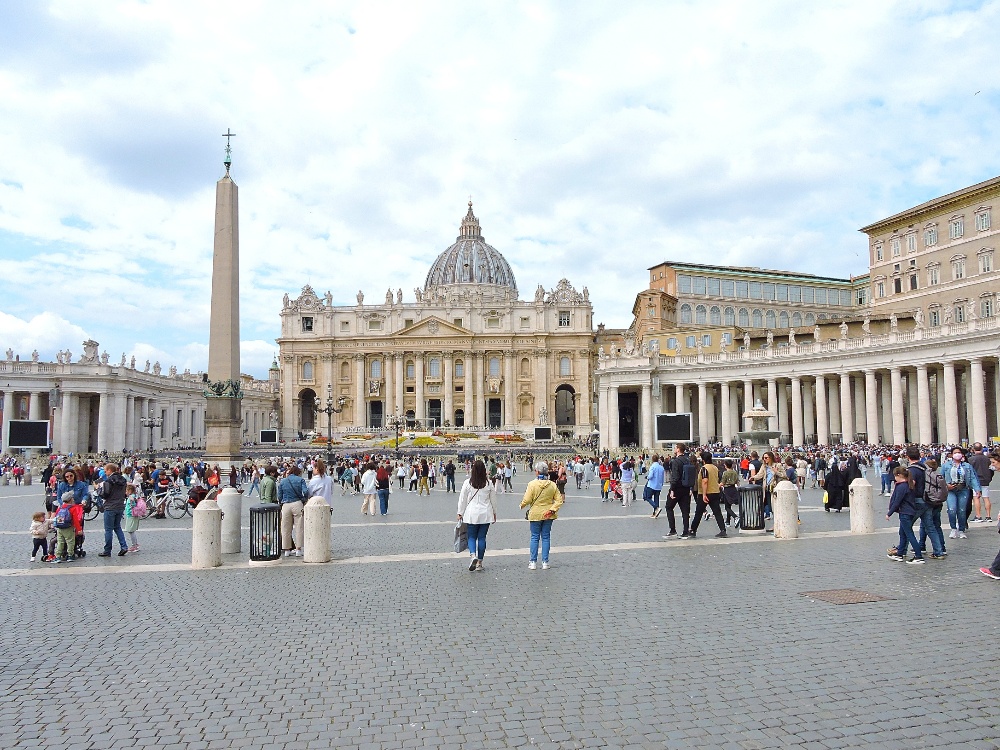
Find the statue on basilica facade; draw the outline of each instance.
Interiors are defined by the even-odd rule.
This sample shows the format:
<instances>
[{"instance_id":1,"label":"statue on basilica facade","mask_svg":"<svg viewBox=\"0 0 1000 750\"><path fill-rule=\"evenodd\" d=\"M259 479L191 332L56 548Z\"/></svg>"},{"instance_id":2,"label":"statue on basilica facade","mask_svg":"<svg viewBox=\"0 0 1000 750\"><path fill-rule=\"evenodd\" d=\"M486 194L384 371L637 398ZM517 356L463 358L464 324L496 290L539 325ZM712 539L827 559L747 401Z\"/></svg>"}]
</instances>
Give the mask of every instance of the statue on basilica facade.
<instances>
[{"instance_id":1,"label":"statue on basilica facade","mask_svg":"<svg viewBox=\"0 0 1000 750\"><path fill-rule=\"evenodd\" d=\"M359 290L356 296L357 303L359 306L363 304L364 298L364 296L363 291Z\"/></svg>"},{"instance_id":2,"label":"statue on basilica facade","mask_svg":"<svg viewBox=\"0 0 1000 750\"><path fill-rule=\"evenodd\" d=\"M539 284L535 292L535 296L534 300L536 303L540 303L544 301L545 293L543 286Z\"/></svg>"},{"instance_id":3,"label":"statue on basilica facade","mask_svg":"<svg viewBox=\"0 0 1000 750\"><path fill-rule=\"evenodd\" d=\"M385 304L390 307L393 303L393 297L391 288L387 290L385 300Z\"/></svg>"},{"instance_id":4,"label":"statue on basilica facade","mask_svg":"<svg viewBox=\"0 0 1000 750\"><path fill-rule=\"evenodd\" d=\"M397 288L396 300L396 304L402 304L403 302L403 293L401 288Z\"/></svg>"},{"instance_id":5,"label":"statue on basilica facade","mask_svg":"<svg viewBox=\"0 0 1000 750\"><path fill-rule=\"evenodd\" d=\"M332 293L328 290L324 296L324 302L327 307L332 307Z\"/></svg>"},{"instance_id":6,"label":"statue on basilica facade","mask_svg":"<svg viewBox=\"0 0 1000 750\"><path fill-rule=\"evenodd\" d=\"M136 363L136 359L134 355L130 358L130 362L129 369L135 370Z\"/></svg>"}]
</instances>

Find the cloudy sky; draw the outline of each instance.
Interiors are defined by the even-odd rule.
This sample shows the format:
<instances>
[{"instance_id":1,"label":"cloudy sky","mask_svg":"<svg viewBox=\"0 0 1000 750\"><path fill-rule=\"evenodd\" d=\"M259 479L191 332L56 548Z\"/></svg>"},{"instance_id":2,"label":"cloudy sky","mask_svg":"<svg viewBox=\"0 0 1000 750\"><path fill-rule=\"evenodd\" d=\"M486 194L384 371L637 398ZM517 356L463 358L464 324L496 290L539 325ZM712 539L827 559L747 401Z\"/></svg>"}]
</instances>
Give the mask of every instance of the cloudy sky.
<instances>
[{"instance_id":1,"label":"cloudy sky","mask_svg":"<svg viewBox=\"0 0 1000 750\"><path fill-rule=\"evenodd\" d=\"M713 0L633 2L347 2L2 0L0 21L0 348L50 358L93 337L117 361L122 353L194 370L206 368L215 181L221 177L225 130L235 131L233 176L240 188L243 370L263 377L276 349L282 294L296 295L305 283L351 305L359 288L374 301L401 286L409 302L435 256L453 242L470 194L487 240L509 258L523 297L564 277L591 290L596 320L623 327L647 267L665 259L787 268L830 276L866 272L866 243L856 228L929 198L1000 174L1000 90L996 57L1000 1L804 2Z\"/></svg>"}]
</instances>

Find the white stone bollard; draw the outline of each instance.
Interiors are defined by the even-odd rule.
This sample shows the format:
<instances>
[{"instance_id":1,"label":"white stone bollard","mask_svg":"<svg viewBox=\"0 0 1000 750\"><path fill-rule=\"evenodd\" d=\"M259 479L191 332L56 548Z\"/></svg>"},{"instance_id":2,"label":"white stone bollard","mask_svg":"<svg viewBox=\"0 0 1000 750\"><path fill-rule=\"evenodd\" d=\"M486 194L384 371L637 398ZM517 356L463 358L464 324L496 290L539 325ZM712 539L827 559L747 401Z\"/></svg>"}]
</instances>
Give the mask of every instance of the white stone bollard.
<instances>
[{"instance_id":1,"label":"white stone bollard","mask_svg":"<svg viewBox=\"0 0 1000 750\"><path fill-rule=\"evenodd\" d=\"M873 498L873 488L870 482L863 478L855 478L849 488L849 504L851 528L851 534L863 534L874 533L875 529Z\"/></svg>"},{"instance_id":2,"label":"white stone bollard","mask_svg":"<svg viewBox=\"0 0 1000 750\"><path fill-rule=\"evenodd\" d=\"M213 496L209 496L200 502L193 512L192 564L192 568L201 569L217 567L222 564L222 547L221 538L222 512Z\"/></svg>"},{"instance_id":3,"label":"white stone bollard","mask_svg":"<svg viewBox=\"0 0 1000 750\"><path fill-rule=\"evenodd\" d=\"M303 541L304 553L303 561L307 563L325 563L331 560L330 544L331 540L331 516L330 505L322 498L317 496L308 500L304 509L304 537Z\"/></svg>"},{"instance_id":4,"label":"white stone bollard","mask_svg":"<svg viewBox=\"0 0 1000 750\"><path fill-rule=\"evenodd\" d=\"M30 469L26 469L23 478L23 482L24 486L30 486L32 483L32 477Z\"/></svg>"},{"instance_id":5,"label":"white stone bollard","mask_svg":"<svg viewBox=\"0 0 1000 750\"><path fill-rule=\"evenodd\" d=\"M799 537L798 518L798 490L792 482L785 480L778 483L772 494L771 501L772 508L774 537L778 539L793 539Z\"/></svg>"},{"instance_id":6,"label":"white stone bollard","mask_svg":"<svg viewBox=\"0 0 1000 750\"><path fill-rule=\"evenodd\" d=\"M228 487L221 491L217 498L217 503L223 514L221 525L221 550L223 554L232 554L241 552L242 533L241 528L242 502L242 494L234 488Z\"/></svg>"}]
</instances>

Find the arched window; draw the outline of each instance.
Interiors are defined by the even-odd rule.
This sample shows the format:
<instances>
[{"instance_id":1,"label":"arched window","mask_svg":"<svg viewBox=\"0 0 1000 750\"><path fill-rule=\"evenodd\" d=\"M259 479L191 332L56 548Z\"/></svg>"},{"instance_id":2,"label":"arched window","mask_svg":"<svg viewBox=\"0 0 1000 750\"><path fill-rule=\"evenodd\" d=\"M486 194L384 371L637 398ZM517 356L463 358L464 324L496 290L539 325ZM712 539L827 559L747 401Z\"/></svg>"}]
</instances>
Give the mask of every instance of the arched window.
<instances>
[{"instance_id":1,"label":"arched window","mask_svg":"<svg viewBox=\"0 0 1000 750\"><path fill-rule=\"evenodd\" d=\"M566 377L572 375L571 366L571 361L569 357L564 356L559 359L559 375L562 377Z\"/></svg>"},{"instance_id":2,"label":"arched window","mask_svg":"<svg viewBox=\"0 0 1000 750\"><path fill-rule=\"evenodd\" d=\"M781 311L778 318L779 323L778 324L779 328L789 328L789 317L787 311Z\"/></svg>"},{"instance_id":3,"label":"arched window","mask_svg":"<svg viewBox=\"0 0 1000 750\"><path fill-rule=\"evenodd\" d=\"M765 318L766 322L766 327L771 329L775 328L776 324L776 318L774 310L767 310Z\"/></svg>"},{"instance_id":4,"label":"arched window","mask_svg":"<svg viewBox=\"0 0 1000 750\"><path fill-rule=\"evenodd\" d=\"M804 320L805 324L810 326L815 324L816 320L814 313L807 313Z\"/></svg>"},{"instance_id":5,"label":"arched window","mask_svg":"<svg viewBox=\"0 0 1000 750\"><path fill-rule=\"evenodd\" d=\"M748 310L745 308L739 308L739 325L745 328L749 327L750 323L750 318Z\"/></svg>"},{"instance_id":6,"label":"arched window","mask_svg":"<svg viewBox=\"0 0 1000 750\"><path fill-rule=\"evenodd\" d=\"M313 371L313 363L308 361L303 364L302 369L302 379L306 381L312 381L314 376Z\"/></svg>"},{"instance_id":7,"label":"arched window","mask_svg":"<svg viewBox=\"0 0 1000 750\"><path fill-rule=\"evenodd\" d=\"M370 377L374 379L378 379L382 377L382 360L372 360L370 367Z\"/></svg>"},{"instance_id":8,"label":"arched window","mask_svg":"<svg viewBox=\"0 0 1000 750\"><path fill-rule=\"evenodd\" d=\"M441 360L435 356L429 359L428 368L428 377L437 378L441 377Z\"/></svg>"},{"instance_id":9,"label":"arched window","mask_svg":"<svg viewBox=\"0 0 1000 750\"><path fill-rule=\"evenodd\" d=\"M705 324L707 321L707 311L705 305L698 305L695 310L695 322L698 324Z\"/></svg>"},{"instance_id":10,"label":"arched window","mask_svg":"<svg viewBox=\"0 0 1000 750\"><path fill-rule=\"evenodd\" d=\"M349 362L343 361L340 366L340 376L341 380L346 381L350 379L350 371Z\"/></svg>"},{"instance_id":11,"label":"arched window","mask_svg":"<svg viewBox=\"0 0 1000 750\"><path fill-rule=\"evenodd\" d=\"M734 308L730 307L726 307L724 311L724 321L725 325L731 326L735 325L735 312Z\"/></svg>"},{"instance_id":12,"label":"arched window","mask_svg":"<svg viewBox=\"0 0 1000 750\"><path fill-rule=\"evenodd\" d=\"M758 328L763 327L763 318L761 310L756 309L752 311L752 315L753 327Z\"/></svg>"},{"instance_id":13,"label":"arched window","mask_svg":"<svg viewBox=\"0 0 1000 750\"><path fill-rule=\"evenodd\" d=\"M722 325L722 320L721 311L718 306L712 306L710 310L710 325Z\"/></svg>"},{"instance_id":14,"label":"arched window","mask_svg":"<svg viewBox=\"0 0 1000 750\"><path fill-rule=\"evenodd\" d=\"M798 312L794 312L791 319L791 323L793 327L798 327L802 325L802 315Z\"/></svg>"},{"instance_id":15,"label":"arched window","mask_svg":"<svg viewBox=\"0 0 1000 750\"><path fill-rule=\"evenodd\" d=\"M456 359L454 365L454 374L455 378L464 378L464 362L460 359Z\"/></svg>"},{"instance_id":16,"label":"arched window","mask_svg":"<svg viewBox=\"0 0 1000 750\"><path fill-rule=\"evenodd\" d=\"M490 357L488 364L488 371L490 377L500 377L500 357Z\"/></svg>"},{"instance_id":17,"label":"arched window","mask_svg":"<svg viewBox=\"0 0 1000 750\"><path fill-rule=\"evenodd\" d=\"M692 310L690 304L683 304L680 309L680 322L683 324L688 324L692 323Z\"/></svg>"},{"instance_id":18,"label":"arched window","mask_svg":"<svg viewBox=\"0 0 1000 750\"><path fill-rule=\"evenodd\" d=\"M530 360L527 358L522 358L520 362L520 375L523 377L529 377L531 372L530 364Z\"/></svg>"}]
</instances>

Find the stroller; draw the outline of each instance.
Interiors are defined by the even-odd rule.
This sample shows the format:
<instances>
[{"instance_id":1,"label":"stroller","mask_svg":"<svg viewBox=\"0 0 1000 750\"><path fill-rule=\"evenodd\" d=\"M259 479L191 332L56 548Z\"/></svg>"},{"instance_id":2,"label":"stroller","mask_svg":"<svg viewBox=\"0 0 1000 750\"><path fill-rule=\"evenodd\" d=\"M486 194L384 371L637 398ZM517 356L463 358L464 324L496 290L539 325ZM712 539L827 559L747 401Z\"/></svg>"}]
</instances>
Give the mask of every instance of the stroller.
<instances>
[{"instance_id":1,"label":"stroller","mask_svg":"<svg viewBox=\"0 0 1000 750\"><path fill-rule=\"evenodd\" d=\"M198 485L192 485L189 490L188 495L188 503L192 509L196 508L200 502L208 496L209 492L208 488ZM217 489L212 491L217 493Z\"/></svg>"},{"instance_id":2,"label":"stroller","mask_svg":"<svg viewBox=\"0 0 1000 750\"><path fill-rule=\"evenodd\" d=\"M608 486L609 501L617 500L620 504L624 502L623 494L621 488L621 483L619 479L609 479L609 488Z\"/></svg>"}]
</instances>

